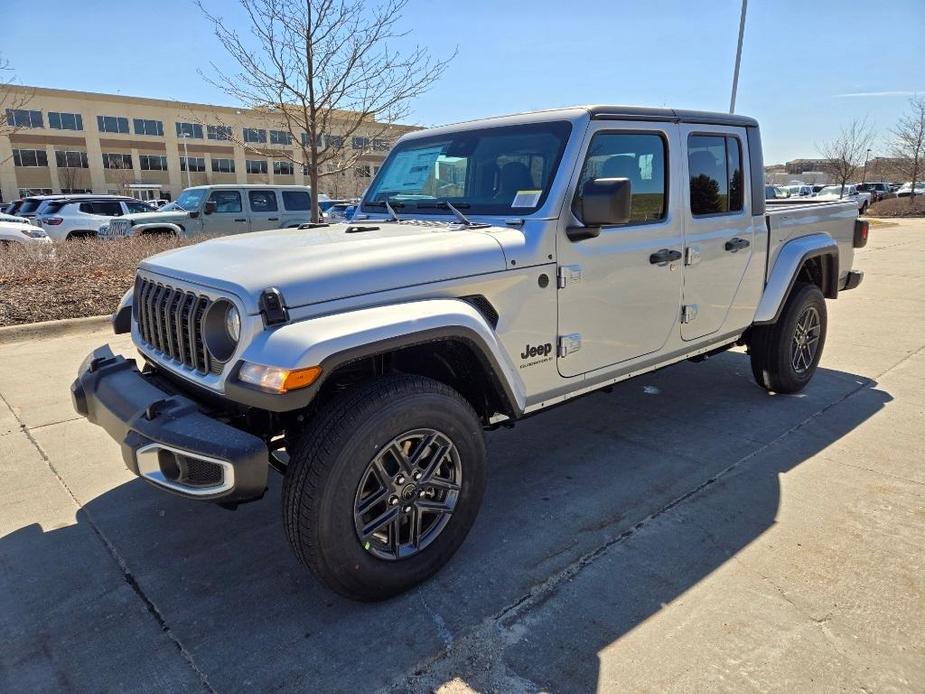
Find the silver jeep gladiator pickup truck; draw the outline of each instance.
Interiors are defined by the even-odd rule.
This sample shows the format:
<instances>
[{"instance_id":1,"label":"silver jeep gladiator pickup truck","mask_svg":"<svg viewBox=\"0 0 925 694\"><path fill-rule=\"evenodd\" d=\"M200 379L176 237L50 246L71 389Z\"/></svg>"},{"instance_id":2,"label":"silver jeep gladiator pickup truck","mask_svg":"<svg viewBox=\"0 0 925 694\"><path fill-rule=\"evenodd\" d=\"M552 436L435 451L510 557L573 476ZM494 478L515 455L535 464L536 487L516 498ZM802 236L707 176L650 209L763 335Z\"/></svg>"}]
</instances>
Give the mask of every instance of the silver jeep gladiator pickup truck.
<instances>
[{"instance_id":1,"label":"silver jeep gladiator pickup truck","mask_svg":"<svg viewBox=\"0 0 925 694\"><path fill-rule=\"evenodd\" d=\"M281 473L284 526L294 552L328 587L357 600L383 599L407 589L435 573L462 544L478 512L487 475L483 431L612 384L687 359L699 359L737 345L747 345L756 382L769 391L792 394L809 384L822 354L827 322L825 301L859 285L863 274L853 269L854 249L865 245L868 231L853 202L766 207L759 124L743 116L667 109L596 106L553 110L483 120L407 134L394 147L350 223L313 225L211 240L146 259L113 318L116 333L130 332L144 365L100 347L86 358L72 387L74 408L117 440L129 470L162 490L231 507L263 496L270 467Z\"/></svg>"}]
</instances>

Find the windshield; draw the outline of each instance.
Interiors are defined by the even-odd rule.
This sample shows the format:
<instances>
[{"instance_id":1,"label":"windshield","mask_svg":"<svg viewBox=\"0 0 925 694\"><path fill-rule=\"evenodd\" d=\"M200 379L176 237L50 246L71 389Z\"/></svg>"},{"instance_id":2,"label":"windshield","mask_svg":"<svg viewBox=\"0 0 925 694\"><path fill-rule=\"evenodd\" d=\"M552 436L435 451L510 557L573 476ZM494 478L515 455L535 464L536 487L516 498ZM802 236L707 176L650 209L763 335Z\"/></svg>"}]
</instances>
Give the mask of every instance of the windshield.
<instances>
[{"instance_id":1,"label":"windshield","mask_svg":"<svg viewBox=\"0 0 925 694\"><path fill-rule=\"evenodd\" d=\"M384 209L386 200L394 209L421 210L428 214L451 214L447 203L474 214L496 214L527 213L538 209L545 201L571 130L569 122L551 122L467 131L399 143L389 156L364 198L362 205L365 212Z\"/></svg>"},{"instance_id":2,"label":"windshield","mask_svg":"<svg viewBox=\"0 0 925 694\"><path fill-rule=\"evenodd\" d=\"M201 189L188 189L183 191L175 202L167 204L161 208L161 211L180 210L189 212L198 210L208 190L199 188Z\"/></svg>"}]
</instances>

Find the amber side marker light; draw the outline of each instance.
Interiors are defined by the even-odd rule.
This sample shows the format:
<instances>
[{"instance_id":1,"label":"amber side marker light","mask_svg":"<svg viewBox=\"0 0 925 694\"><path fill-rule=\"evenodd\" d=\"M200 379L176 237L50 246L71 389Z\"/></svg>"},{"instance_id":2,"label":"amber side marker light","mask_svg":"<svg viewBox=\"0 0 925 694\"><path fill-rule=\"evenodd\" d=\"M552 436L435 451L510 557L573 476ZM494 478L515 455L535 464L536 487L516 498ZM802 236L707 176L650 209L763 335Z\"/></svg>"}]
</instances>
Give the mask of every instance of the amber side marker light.
<instances>
[{"instance_id":1,"label":"amber side marker light","mask_svg":"<svg viewBox=\"0 0 925 694\"><path fill-rule=\"evenodd\" d=\"M256 386L267 391L280 394L307 387L314 383L320 375L322 370L320 366L315 366L298 369L288 369L245 362L238 373L239 380Z\"/></svg>"}]
</instances>

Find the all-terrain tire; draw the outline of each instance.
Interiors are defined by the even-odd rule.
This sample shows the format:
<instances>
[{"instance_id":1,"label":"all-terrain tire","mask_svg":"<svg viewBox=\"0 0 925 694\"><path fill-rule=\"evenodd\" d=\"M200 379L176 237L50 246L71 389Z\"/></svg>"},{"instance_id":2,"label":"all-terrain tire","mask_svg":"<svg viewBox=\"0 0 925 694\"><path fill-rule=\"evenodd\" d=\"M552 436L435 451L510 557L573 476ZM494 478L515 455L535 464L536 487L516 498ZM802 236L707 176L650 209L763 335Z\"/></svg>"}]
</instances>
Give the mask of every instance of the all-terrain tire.
<instances>
[{"instance_id":1,"label":"all-terrain tire","mask_svg":"<svg viewBox=\"0 0 925 694\"><path fill-rule=\"evenodd\" d=\"M385 599L407 590L433 575L452 557L464 540L478 513L485 487L485 448L481 422L467 401L457 391L435 380L413 375L393 375L353 387L326 403L293 445L282 489L282 508L287 537L295 554L326 586L349 598L366 601ZM435 431L454 446L460 481L454 508L435 538L412 555L383 559L369 541L361 542L355 512L361 497L363 479L369 479L372 462L392 443L411 432ZM402 497L399 510L406 508ZM408 496L418 496L417 488Z\"/></svg>"},{"instance_id":2,"label":"all-terrain tire","mask_svg":"<svg viewBox=\"0 0 925 694\"><path fill-rule=\"evenodd\" d=\"M784 394L796 393L802 390L813 377L822 354L826 336L827 322L825 299L819 287L810 283L798 283L794 287L776 324L754 327L749 339L752 372L757 383L768 391Z\"/></svg>"}]
</instances>

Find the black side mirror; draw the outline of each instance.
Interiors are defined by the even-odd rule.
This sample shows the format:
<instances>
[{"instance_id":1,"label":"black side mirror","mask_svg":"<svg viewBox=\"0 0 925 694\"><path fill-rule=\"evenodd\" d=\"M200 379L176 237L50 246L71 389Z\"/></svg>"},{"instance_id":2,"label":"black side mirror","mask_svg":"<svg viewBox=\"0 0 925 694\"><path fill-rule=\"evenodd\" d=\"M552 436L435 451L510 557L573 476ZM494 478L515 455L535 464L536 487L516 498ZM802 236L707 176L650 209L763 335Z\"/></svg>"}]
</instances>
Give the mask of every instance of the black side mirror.
<instances>
[{"instance_id":1,"label":"black side mirror","mask_svg":"<svg viewBox=\"0 0 925 694\"><path fill-rule=\"evenodd\" d=\"M576 213L586 226L580 227L570 227L567 231L570 240L575 241L599 236L601 226L625 224L631 220L631 182L625 178L599 178L585 182L579 199Z\"/></svg>"},{"instance_id":2,"label":"black side mirror","mask_svg":"<svg viewBox=\"0 0 925 694\"><path fill-rule=\"evenodd\" d=\"M217 206L216 202L212 200L208 200L205 204L204 209L204 214L209 215L213 214L216 210Z\"/></svg>"}]
</instances>

